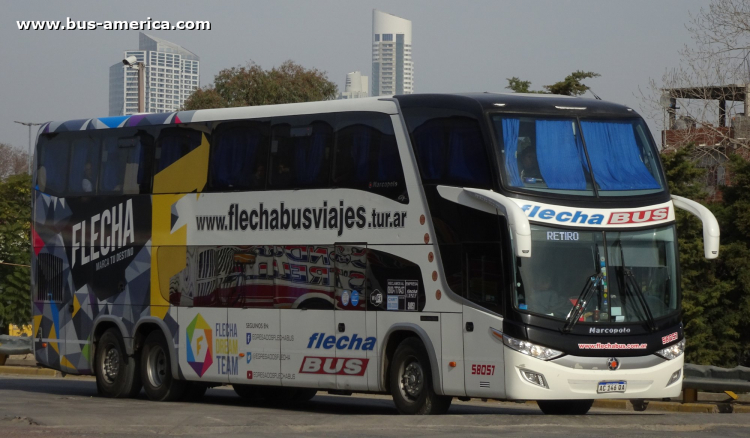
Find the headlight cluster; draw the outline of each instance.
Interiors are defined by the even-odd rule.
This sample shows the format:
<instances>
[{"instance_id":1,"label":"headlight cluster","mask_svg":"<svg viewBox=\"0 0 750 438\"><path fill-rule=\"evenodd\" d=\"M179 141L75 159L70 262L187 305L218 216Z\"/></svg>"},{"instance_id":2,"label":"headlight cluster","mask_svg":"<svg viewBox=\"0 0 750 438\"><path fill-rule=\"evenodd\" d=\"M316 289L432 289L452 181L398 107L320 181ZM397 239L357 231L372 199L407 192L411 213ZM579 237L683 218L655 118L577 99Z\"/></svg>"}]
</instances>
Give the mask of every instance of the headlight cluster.
<instances>
[{"instance_id":1,"label":"headlight cluster","mask_svg":"<svg viewBox=\"0 0 750 438\"><path fill-rule=\"evenodd\" d=\"M654 353L666 359L670 360L674 359L678 357L684 353L685 343L685 338L676 343L668 347L664 348Z\"/></svg>"},{"instance_id":2,"label":"headlight cluster","mask_svg":"<svg viewBox=\"0 0 750 438\"><path fill-rule=\"evenodd\" d=\"M540 346L526 341L519 340L505 334L503 334L503 341L505 345L526 355L543 360L549 360L561 356L563 352L549 348Z\"/></svg>"}]
</instances>

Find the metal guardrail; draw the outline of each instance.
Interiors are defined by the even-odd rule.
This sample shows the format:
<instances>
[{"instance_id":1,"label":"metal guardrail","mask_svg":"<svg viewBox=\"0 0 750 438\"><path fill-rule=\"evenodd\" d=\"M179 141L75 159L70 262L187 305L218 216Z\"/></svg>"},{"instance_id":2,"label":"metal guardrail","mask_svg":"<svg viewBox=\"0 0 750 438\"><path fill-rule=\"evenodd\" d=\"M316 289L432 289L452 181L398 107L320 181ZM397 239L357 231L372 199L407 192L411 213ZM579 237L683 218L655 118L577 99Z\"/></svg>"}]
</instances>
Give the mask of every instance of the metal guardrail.
<instances>
[{"instance_id":1,"label":"metal guardrail","mask_svg":"<svg viewBox=\"0 0 750 438\"><path fill-rule=\"evenodd\" d=\"M18 336L0 335L0 355L20 355L33 353L33 339L25 336Z\"/></svg>"},{"instance_id":2,"label":"metal guardrail","mask_svg":"<svg viewBox=\"0 0 750 438\"><path fill-rule=\"evenodd\" d=\"M715 392L735 391L736 392L750 392L750 368L738 366L730 369L713 366L689 364L685 363L684 369L683 389L691 389Z\"/></svg>"}]
</instances>

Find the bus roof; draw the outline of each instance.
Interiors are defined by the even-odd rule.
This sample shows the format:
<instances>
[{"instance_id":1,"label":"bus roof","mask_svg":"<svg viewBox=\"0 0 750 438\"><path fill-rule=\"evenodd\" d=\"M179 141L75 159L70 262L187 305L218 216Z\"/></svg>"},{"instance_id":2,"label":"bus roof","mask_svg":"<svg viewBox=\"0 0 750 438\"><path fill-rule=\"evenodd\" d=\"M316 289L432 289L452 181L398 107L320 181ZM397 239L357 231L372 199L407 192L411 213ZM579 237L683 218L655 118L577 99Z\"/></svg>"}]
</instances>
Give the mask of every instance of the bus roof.
<instances>
[{"instance_id":1,"label":"bus roof","mask_svg":"<svg viewBox=\"0 0 750 438\"><path fill-rule=\"evenodd\" d=\"M620 104L599 100L568 96L540 94L500 93L478 93L448 94L419 94L387 96L287 104L171 112L172 113L151 113L51 122L42 125L39 133L47 133L156 125L272 117L334 112L357 111L369 111L396 114L398 110L391 99L395 98L403 108L426 107L453 108L479 114L487 110L514 113L528 113L567 116L588 115L622 117L638 117L637 113L632 109Z\"/></svg>"}]
</instances>

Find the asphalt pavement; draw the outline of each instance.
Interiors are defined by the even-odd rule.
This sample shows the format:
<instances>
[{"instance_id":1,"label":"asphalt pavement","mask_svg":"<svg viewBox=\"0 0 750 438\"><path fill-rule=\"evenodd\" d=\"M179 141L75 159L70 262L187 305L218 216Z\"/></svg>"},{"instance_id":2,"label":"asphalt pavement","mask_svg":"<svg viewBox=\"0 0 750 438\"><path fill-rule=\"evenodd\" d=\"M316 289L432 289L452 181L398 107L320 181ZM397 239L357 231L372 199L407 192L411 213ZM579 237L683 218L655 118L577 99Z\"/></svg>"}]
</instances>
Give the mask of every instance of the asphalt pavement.
<instances>
[{"instance_id":1,"label":"asphalt pavement","mask_svg":"<svg viewBox=\"0 0 750 438\"><path fill-rule=\"evenodd\" d=\"M335 396L320 392L312 401L294 406L270 406L260 402L249 403L236 396L230 387L211 388L200 402L155 403L147 400L144 393L138 399L110 399L98 397L93 379L0 375L0 437L59 437L82 436L128 437L155 436L206 437L313 436L411 437L520 436L568 436L585 437L622 435L633 436L699 436L750 437L750 414L708 414L668 412L633 412L595 408L586 416L545 416L535 405L489 401L454 402L448 414L441 416L404 416L398 414L392 401L387 396Z\"/></svg>"}]
</instances>

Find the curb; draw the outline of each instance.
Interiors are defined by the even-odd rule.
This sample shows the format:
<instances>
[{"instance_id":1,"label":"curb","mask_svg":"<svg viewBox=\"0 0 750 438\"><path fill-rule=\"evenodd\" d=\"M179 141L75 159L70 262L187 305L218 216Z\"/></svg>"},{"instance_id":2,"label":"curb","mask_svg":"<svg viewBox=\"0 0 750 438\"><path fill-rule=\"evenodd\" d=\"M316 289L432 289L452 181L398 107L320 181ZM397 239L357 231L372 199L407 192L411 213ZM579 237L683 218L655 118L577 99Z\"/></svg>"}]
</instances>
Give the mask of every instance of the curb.
<instances>
[{"instance_id":1,"label":"curb","mask_svg":"<svg viewBox=\"0 0 750 438\"><path fill-rule=\"evenodd\" d=\"M36 367L8 366L0 366L0 374L26 375L43 376L61 377L63 375L58 371L51 369Z\"/></svg>"},{"instance_id":2,"label":"curb","mask_svg":"<svg viewBox=\"0 0 750 438\"><path fill-rule=\"evenodd\" d=\"M605 400L595 400L593 406L598 408L619 409L633 411L633 407L632 403L628 400L609 400L603 399Z\"/></svg>"}]
</instances>

